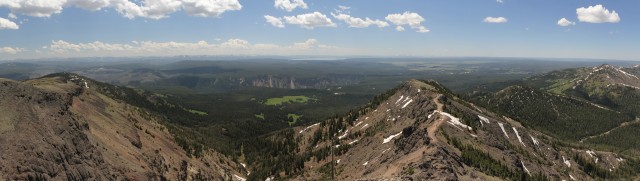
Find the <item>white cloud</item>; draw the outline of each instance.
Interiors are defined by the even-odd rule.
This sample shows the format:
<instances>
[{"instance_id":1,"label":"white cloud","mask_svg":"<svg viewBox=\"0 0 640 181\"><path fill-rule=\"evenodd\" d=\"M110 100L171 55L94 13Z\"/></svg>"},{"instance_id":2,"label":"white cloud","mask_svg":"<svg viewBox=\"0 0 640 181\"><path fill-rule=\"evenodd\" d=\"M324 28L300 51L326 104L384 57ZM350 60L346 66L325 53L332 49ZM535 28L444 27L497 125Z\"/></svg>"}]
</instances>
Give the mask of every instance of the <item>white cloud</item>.
<instances>
[{"instance_id":1,"label":"white cloud","mask_svg":"<svg viewBox=\"0 0 640 181\"><path fill-rule=\"evenodd\" d=\"M504 3L504 0L496 0L497 3Z\"/></svg>"},{"instance_id":2,"label":"white cloud","mask_svg":"<svg viewBox=\"0 0 640 181\"><path fill-rule=\"evenodd\" d=\"M566 19L567 18L563 18L559 20L558 20L557 24L560 26L566 27L567 26L574 25L577 23L573 22L572 22Z\"/></svg>"},{"instance_id":3,"label":"white cloud","mask_svg":"<svg viewBox=\"0 0 640 181\"><path fill-rule=\"evenodd\" d=\"M302 0L275 0L274 3L274 7L285 10L289 12L290 12L297 8L308 9L308 7L306 3Z\"/></svg>"},{"instance_id":4,"label":"white cloud","mask_svg":"<svg viewBox=\"0 0 640 181\"><path fill-rule=\"evenodd\" d=\"M19 27L16 23L11 21L7 19L1 18L0 16L0 30L9 29L19 29Z\"/></svg>"},{"instance_id":5,"label":"white cloud","mask_svg":"<svg viewBox=\"0 0 640 181\"><path fill-rule=\"evenodd\" d=\"M376 19L377 20L372 20L368 17L364 19L360 18L356 18L349 15L340 13L341 14L333 14L332 12L332 16L337 19L343 21L349 25L349 27L360 28L365 28L370 26L371 25L375 25L380 28L386 27L390 24L385 21L380 20Z\"/></svg>"},{"instance_id":6,"label":"white cloud","mask_svg":"<svg viewBox=\"0 0 640 181\"><path fill-rule=\"evenodd\" d=\"M24 50L26 49L15 47L1 47L0 49L0 53L11 54L16 54L22 52L26 51Z\"/></svg>"},{"instance_id":7,"label":"white cloud","mask_svg":"<svg viewBox=\"0 0 640 181\"><path fill-rule=\"evenodd\" d=\"M8 7L11 11L11 12L23 14L36 17L49 17L53 14L58 14L63 10L63 6L68 2L65 0L2 0L0 3L0 7Z\"/></svg>"},{"instance_id":8,"label":"white cloud","mask_svg":"<svg viewBox=\"0 0 640 181\"><path fill-rule=\"evenodd\" d=\"M387 15L385 19L390 22L396 25L396 30L398 31L402 31L406 30L401 26L407 25L414 29L417 29L417 32L426 33L424 32L429 32L429 30L420 24L424 21L424 18L418 14L416 13L407 11L402 14L391 14Z\"/></svg>"},{"instance_id":9,"label":"white cloud","mask_svg":"<svg viewBox=\"0 0 640 181\"><path fill-rule=\"evenodd\" d=\"M615 11L611 11L611 12L602 5L598 3L598 5L593 6L577 8L576 11L578 18L579 22L596 23L616 23L620 21L620 19L619 15Z\"/></svg>"},{"instance_id":10,"label":"white cloud","mask_svg":"<svg viewBox=\"0 0 640 181\"><path fill-rule=\"evenodd\" d=\"M9 13L8 16L8 18L13 19L17 19L17 16L15 14L11 13Z\"/></svg>"},{"instance_id":11,"label":"white cloud","mask_svg":"<svg viewBox=\"0 0 640 181\"><path fill-rule=\"evenodd\" d=\"M285 27L284 23L283 23L281 18L276 17L268 15L265 15L264 17L268 23L269 23L274 26L279 28L283 28Z\"/></svg>"},{"instance_id":12,"label":"white cloud","mask_svg":"<svg viewBox=\"0 0 640 181\"><path fill-rule=\"evenodd\" d=\"M237 0L1 0L0 7L7 7L13 13L18 13L30 16L47 18L55 14L60 14L65 7L75 7L91 11L96 11L105 8L112 8L125 17L131 19L138 17L153 19L160 19L169 17L169 15L178 11L184 10L186 14L193 16L206 17L218 17L223 13L227 11L240 10L242 7Z\"/></svg>"},{"instance_id":13,"label":"white cloud","mask_svg":"<svg viewBox=\"0 0 640 181\"><path fill-rule=\"evenodd\" d=\"M242 6L238 0L183 0L183 8L188 15L202 17L219 17L223 13L227 11L234 11L241 10Z\"/></svg>"},{"instance_id":14,"label":"white cloud","mask_svg":"<svg viewBox=\"0 0 640 181\"><path fill-rule=\"evenodd\" d=\"M42 52L40 56L49 57L80 57L113 56L117 57L126 56L146 56L150 55L159 56L192 55L291 55L309 55L326 54L322 52L331 51L336 54L344 54L349 49L343 49L333 46L322 44L316 39L311 38L304 41L285 46L270 44L253 44L248 41L240 39L230 39L218 44L209 43L205 41L191 42L173 42L133 41L123 44L113 43L115 44L98 41L87 43L73 43L62 40L52 41L50 45L43 47Z\"/></svg>"},{"instance_id":15,"label":"white cloud","mask_svg":"<svg viewBox=\"0 0 640 181\"><path fill-rule=\"evenodd\" d=\"M225 48L242 49L246 49L252 46L248 41L240 39L229 39L229 40L221 44L221 47Z\"/></svg>"},{"instance_id":16,"label":"white cloud","mask_svg":"<svg viewBox=\"0 0 640 181\"><path fill-rule=\"evenodd\" d=\"M316 27L336 27L336 24L332 22L332 20L325 15L321 13L317 12L312 12L314 13L302 14L295 16L284 16L283 19L289 24L299 25L304 28L311 29L315 28Z\"/></svg>"},{"instance_id":17,"label":"white cloud","mask_svg":"<svg viewBox=\"0 0 640 181\"><path fill-rule=\"evenodd\" d=\"M483 22L488 23L505 23L509 20L507 18L503 17L485 17L487 18L483 19Z\"/></svg>"},{"instance_id":18,"label":"white cloud","mask_svg":"<svg viewBox=\"0 0 640 181\"><path fill-rule=\"evenodd\" d=\"M418 28L417 32L422 33L426 33L430 32L430 30L423 26L422 26L418 27Z\"/></svg>"},{"instance_id":19,"label":"white cloud","mask_svg":"<svg viewBox=\"0 0 640 181\"><path fill-rule=\"evenodd\" d=\"M110 0L70 0L66 3L68 3L68 5L72 5L80 8L92 11L96 11L106 7L110 4Z\"/></svg>"}]
</instances>

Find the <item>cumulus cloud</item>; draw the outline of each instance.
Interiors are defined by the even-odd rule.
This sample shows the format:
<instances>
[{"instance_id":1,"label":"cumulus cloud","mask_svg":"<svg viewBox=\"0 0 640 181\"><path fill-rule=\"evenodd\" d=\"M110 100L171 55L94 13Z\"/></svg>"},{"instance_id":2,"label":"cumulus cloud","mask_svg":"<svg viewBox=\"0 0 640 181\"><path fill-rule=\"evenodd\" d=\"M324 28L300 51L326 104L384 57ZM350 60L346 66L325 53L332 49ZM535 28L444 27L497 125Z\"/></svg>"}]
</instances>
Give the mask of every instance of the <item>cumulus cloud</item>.
<instances>
[{"instance_id":1,"label":"cumulus cloud","mask_svg":"<svg viewBox=\"0 0 640 181\"><path fill-rule=\"evenodd\" d=\"M183 8L188 15L202 17L219 17L223 13L227 11L237 10L241 10L242 6L237 0L183 0Z\"/></svg>"},{"instance_id":2,"label":"cumulus cloud","mask_svg":"<svg viewBox=\"0 0 640 181\"><path fill-rule=\"evenodd\" d=\"M280 28L284 28L285 26L283 22L282 23L282 18L280 18L268 15L265 15L264 18L265 18L267 22L276 27Z\"/></svg>"},{"instance_id":3,"label":"cumulus cloud","mask_svg":"<svg viewBox=\"0 0 640 181\"><path fill-rule=\"evenodd\" d=\"M9 54L16 54L22 52L26 51L24 50L26 49L15 47L1 47L0 49L0 53Z\"/></svg>"},{"instance_id":4,"label":"cumulus cloud","mask_svg":"<svg viewBox=\"0 0 640 181\"><path fill-rule=\"evenodd\" d=\"M9 29L19 29L19 27L16 23L11 21L7 19L1 18L0 16L0 30Z\"/></svg>"},{"instance_id":5,"label":"cumulus cloud","mask_svg":"<svg viewBox=\"0 0 640 181\"><path fill-rule=\"evenodd\" d=\"M369 25L374 25L380 28L386 27L390 24L385 21L380 20L376 19L377 20L372 20L368 17L364 19L360 18L356 18L351 16L347 14L341 14L343 13L336 14L332 13L332 16L337 19L343 21L349 25L349 27L358 28L365 28L371 26Z\"/></svg>"},{"instance_id":6,"label":"cumulus cloud","mask_svg":"<svg viewBox=\"0 0 640 181\"><path fill-rule=\"evenodd\" d=\"M311 29L313 29L317 27L336 27L336 24L332 22L332 20L325 15L321 13L317 12L312 12L314 13L302 14L294 16L284 16L283 19L289 24L298 25L304 28Z\"/></svg>"},{"instance_id":7,"label":"cumulus cloud","mask_svg":"<svg viewBox=\"0 0 640 181\"><path fill-rule=\"evenodd\" d=\"M567 18L563 18L559 20L558 20L557 24L560 26L566 27L567 26L574 25L577 23L573 22L572 22L566 19Z\"/></svg>"},{"instance_id":8,"label":"cumulus cloud","mask_svg":"<svg viewBox=\"0 0 640 181\"><path fill-rule=\"evenodd\" d=\"M0 7L8 7L12 12L19 13L31 16L38 17L49 17L53 14L57 14L61 12L64 5L68 2L65 0L2 0L0 3Z\"/></svg>"},{"instance_id":9,"label":"cumulus cloud","mask_svg":"<svg viewBox=\"0 0 640 181\"><path fill-rule=\"evenodd\" d=\"M390 14L385 17L386 20L392 23L397 26L396 29L398 31L403 31L406 29L402 26L407 25L414 29L418 32L423 33L429 32L429 30L425 27L420 24L424 21L424 18L418 14L416 13L407 11L402 14Z\"/></svg>"},{"instance_id":10,"label":"cumulus cloud","mask_svg":"<svg viewBox=\"0 0 640 181\"><path fill-rule=\"evenodd\" d=\"M274 7L290 12L297 8L308 9L308 7L306 3L302 0L275 0L274 5Z\"/></svg>"},{"instance_id":11,"label":"cumulus cloud","mask_svg":"<svg viewBox=\"0 0 640 181\"><path fill-rule=\"evenodd\" d=\"M206 17L218 17L223 13L227 11L240 10L242 7L238 0L1 0L0 7L7 7L13 13L18 13L30 16L47 18L55 14L60 14L65 7L75 7L87 10L94 11L100 10L104 8L113 8L123 16L130 19L138 17L153 19L160 19L169 17L169 15L178 11L184 10L186 14L193 16Z\"/></svg>"},{"instance_id":12,"label":"cumulus cloud","mask_svg":"<svg viewBox=\"0 0 640 181\"><path fill-rule=\"evenodd\" d=\"M503 17L485 17L487 18L483 19L483 22L488 23L505 23L509 20L507 18Z\"/></svg>"},{"instance_id":13,"label":"cumulus cloud","mask_svg":"<svg viewBox=\"0 0 640 181\"><path fill-rule=\"evenodd\" d=\"M579 22L596 23L616 23L620 21L620 17L616 11L610 11L600 4L593 6L586 7L588 8L583 7L577 8L576 11L578 18Z\"/></svg>"}]
</instances>

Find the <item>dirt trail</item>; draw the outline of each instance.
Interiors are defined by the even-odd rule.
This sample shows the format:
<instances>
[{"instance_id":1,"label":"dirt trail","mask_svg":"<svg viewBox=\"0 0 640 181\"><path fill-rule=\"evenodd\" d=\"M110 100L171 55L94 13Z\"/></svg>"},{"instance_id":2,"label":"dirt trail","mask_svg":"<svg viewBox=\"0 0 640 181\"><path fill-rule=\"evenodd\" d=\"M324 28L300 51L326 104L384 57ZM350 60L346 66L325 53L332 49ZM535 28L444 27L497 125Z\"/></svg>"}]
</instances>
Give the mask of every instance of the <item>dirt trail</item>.
<instances>
[{"instance_id":1,"label":"dirt trail","mask_svg":"<svg viewBox=\"0 0 640 181\"><path fill-rule=\"evenodd\" d=\"M438 139L436 135L436 132L439 128L446 120L445 118L440 118L438 119L437 119L435 123L434 123L427 128L428 136L430 139L430 143L433 144L437 143L438 141ZM437 106L437 111L442 113L444 105L438 101L439 99L442 95L439 95L432 100Z\"/></svg>"}]
</instances>

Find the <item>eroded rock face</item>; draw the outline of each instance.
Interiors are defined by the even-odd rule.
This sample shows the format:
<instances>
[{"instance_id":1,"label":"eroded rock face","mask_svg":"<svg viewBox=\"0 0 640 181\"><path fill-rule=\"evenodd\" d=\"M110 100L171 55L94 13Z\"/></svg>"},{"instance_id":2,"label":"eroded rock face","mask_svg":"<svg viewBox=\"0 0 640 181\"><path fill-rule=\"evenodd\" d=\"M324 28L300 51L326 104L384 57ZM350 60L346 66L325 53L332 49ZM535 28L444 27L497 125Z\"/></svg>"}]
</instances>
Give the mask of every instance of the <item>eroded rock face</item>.
<instances>
[{"instance_id":1,"label":"eroded rock face","mask_svg":"<svg viewBox=\"0 0 640 181\"><path fill-rule=\"evenodd\" d=\"M223 159L228 163L233 163L225 157L212 151L206 152L202 158L190 158L174 141L172 137L155 118L147 116L143 110L110 98L91 89L91 81L77 76L73 81L66 77L52 77L19 82L4 79L0 81L0 177L9 180L220 180L224 177L229 177L230 172L220 172L220 170L233 170L233 168L218 162Z\"/></svg>"}]
</instances>

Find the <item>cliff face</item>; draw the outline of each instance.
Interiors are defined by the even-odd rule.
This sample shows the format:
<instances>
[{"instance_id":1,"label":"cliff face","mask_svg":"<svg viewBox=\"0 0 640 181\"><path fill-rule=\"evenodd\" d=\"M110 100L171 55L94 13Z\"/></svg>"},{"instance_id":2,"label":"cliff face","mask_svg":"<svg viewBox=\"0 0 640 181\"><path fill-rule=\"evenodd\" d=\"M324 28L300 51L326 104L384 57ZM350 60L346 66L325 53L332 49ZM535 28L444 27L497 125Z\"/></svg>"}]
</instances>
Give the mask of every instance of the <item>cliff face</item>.
<instances>
[{"instance_id":1,"label":"cliff face","mask_svg":"<svg viewBox=\"0 0 640 181\"><path fill-rule=\"evenodd\" d=\"M0 135L0 178L11 180L31 180L36 179L57 180L219 180L232 177L234 168L222 163L233 163L229 159L213 151L208 151L200 158L189 157L162 125L159 119L142 109L111 98L92 89L93 81L73 75L69 77L48 77L19 82L4 79L0 81Z\"/></svg>"}]
</instances>

